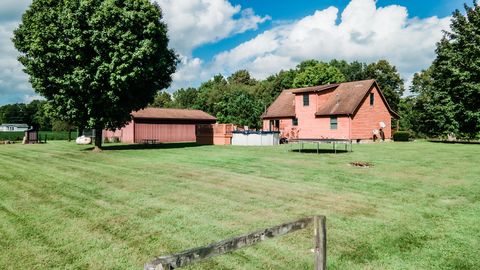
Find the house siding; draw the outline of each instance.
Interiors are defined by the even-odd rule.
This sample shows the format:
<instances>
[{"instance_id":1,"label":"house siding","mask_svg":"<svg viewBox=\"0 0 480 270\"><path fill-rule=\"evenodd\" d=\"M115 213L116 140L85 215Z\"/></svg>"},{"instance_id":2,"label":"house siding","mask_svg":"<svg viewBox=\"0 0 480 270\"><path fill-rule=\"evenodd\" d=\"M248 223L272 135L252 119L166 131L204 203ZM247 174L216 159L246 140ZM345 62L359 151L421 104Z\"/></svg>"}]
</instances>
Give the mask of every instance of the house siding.
<instances>
[{"instance_id":1,"label":"house siding","mask_svg":"<svg viewBox=\"0 0 480 270\"><path fill-rule=\"evenodd\" d=\"M114 131L103 130L103 137L109 139L113 137L118 137L122 143L142 143L146 140L155 140L158 142L168 143L173 142L195 142L197 138L195 130L197 124L213 124L216 120L200 120L178 119L135 119L128 124L124 128Z\"/></svg>"},{"instance_id":2,"label":"house siding","mask_svg":"<svg viewBox=\"0 0 480 270\"><path fill-rule=\"evenodd\" d=\"M310 117L306 119L299 118L298 133L299 131L299 138L314 138L329 139L333 138L340 139L350 139L351 121L349 117L345 116L337 116L337 129L330 129L330 116L325 117Z\"/></svg>"},{"instance_id":3,"label":"house siding","mask_svg":"<svg viewBox=\"0 0 480 270\"><path fill-rule=\"evenodd\" d=\"M135 123L134 130L134 143L141 143L145 140L151 140L153 139L159 142L196 142L195 125L193 124L159 124L139 123Z\"/></svg>"},{"instance_id":4,"label":"house siding","mask_svg":"<svg viewBox=\"0 0 480 270\"><path fill-rule=\"evenodd\" d=\"M365 139L369 140L373 139L373 129L380 129L379 122L383 122L387 125L384 129L385 138L390 140L391 136L391 115L385 103L381 97L377 88L374 86L365 97L354 115L352 119L352 139ZM370 93L374 93L374 104L372 107L370 104Z\"/></svg>"},{"instance_id":5,"label":"house siding","mask_svg":"<svg viewBox=\"0 0 480 270\"><path fill-rule=\"evenodd\" d=\"M134 143L134 123L135 122L131 121L124 127L120 129L114 130L116 131L104 130L103 133L103 138L107 138L109 139L115 137L119 138L120 141L124 143Z\"/></svg>"},{"instance_id":6,"label":"house siding","mask_svg":"<svg viewBox=\"0 0 480 270\"><path fill-rule=\"evenodd\" d=\"M310 102L310 106L303 106L303 95L296 95L295 99L296 115L299 120L298 129L298 138L333 138L350 139L350 119L346 116L337 116L338 126L336 130L330 130L330 116L324 117L316 117L315 114L318 108L327 102L328 99L334 94L333 90L316 93L309 93Z\"/></svg>"}]
</instances>

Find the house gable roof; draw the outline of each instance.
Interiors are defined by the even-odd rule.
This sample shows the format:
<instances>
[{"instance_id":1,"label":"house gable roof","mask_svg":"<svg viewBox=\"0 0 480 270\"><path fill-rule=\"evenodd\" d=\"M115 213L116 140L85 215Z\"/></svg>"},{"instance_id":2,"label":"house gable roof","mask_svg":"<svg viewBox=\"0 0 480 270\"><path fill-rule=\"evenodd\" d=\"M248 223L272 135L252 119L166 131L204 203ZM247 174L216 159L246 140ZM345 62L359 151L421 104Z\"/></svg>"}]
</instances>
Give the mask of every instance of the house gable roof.
<instances>
[{"instance_id":1,"label":"house gable roof","mask_svg":"<svg viewBox=\"0 0 480 270\"><path fill-rule=\"evenodd\" d=\"M327 101L319 108L317 108L316 116L343 115L351 115L355 114L357 110L362 103L366 96L375 85L383 101L389 111L393 117L398 118L398 114L392 110L375 80L364 80L362 81L358 81L335 84L324 85L312 87L300 88L285 90L279 96L262 116L263 119L274 118L284 118L288 117L293 118L295 117L295 95L299 94L315 92L321 92L333 89L333 92Z\"/></svg>"},{"instance_id":2,"label":"house gable roof","mask_svg":"<svg viewBox=\"0 0 480 270\"><path fill-rule=\"evenodd\" d=\"M283 90L277 98L268 108L262 115L262 119L286 118L295 118L295 94L290 90Z\"/></svg>"},{"instance_id":3,"label":"house gable roof","mask_svg":"<svg viewBox=\"0 0 480 270\"><path fill-rule=\"evenodd\" d=\"M154 108L146 108L132 113L133 118L138 119L153 119L172 120L176 119L185 120L208 120L215 121L216 119L215 117L205 112L200 110L178 109Z\"/></svg>"},{"instance_id":4,"label":"house gable roof","mask_svg":"<svg viewBox=\"0 0 480 270\"><path fill-rule=\"evenodd\" d=\"M321 107L317 109L316 116L341 115L351 115L355 114L357 110L372 88L376 86L383 101L390 113L393 117L398 118L398 114L392 110L375 80L364 80L362 81L358 81L342 83L338 85L328 100Z\"/></svg>"}]
</instances>

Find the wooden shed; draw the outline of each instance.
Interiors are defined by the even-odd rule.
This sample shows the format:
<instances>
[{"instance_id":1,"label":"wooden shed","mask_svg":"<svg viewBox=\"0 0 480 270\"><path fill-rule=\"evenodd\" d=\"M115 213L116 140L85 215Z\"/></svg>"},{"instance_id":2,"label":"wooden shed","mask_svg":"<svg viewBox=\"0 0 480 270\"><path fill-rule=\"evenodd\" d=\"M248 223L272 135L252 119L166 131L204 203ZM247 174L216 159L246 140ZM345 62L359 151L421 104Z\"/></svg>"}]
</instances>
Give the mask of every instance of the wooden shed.
<instances>
[{"instance_id":1,"label":"wooden shed","mask_svg":"<svg viewBox=\"0 0 480 270\"><path fill-rule=\"evenodd\" d=\"M212 124L216 122L216 118L200 110L175 109L153 108L146 108L132 113L132 121L123 128L119 130L113 131L104 130L103 135L104 139L108 141L119 141L125 143L155 143L178 142L196 142L196 125L201 124Z\"/></svg>"}]
</instances>

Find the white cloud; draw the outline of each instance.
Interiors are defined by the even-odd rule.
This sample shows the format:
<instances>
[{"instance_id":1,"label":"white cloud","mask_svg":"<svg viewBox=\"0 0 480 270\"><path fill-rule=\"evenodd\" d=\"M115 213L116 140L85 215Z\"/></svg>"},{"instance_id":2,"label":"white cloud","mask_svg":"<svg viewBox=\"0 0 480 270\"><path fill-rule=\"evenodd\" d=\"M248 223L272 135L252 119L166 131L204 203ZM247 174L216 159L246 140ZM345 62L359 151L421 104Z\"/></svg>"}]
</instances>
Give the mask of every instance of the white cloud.
<instances>
[{"instance_id":1,"label":"white cloud","mask_svg":"<svg viewBox=\"0 0 480 270\"><path fill-rule=\"evenodd\" d=\"M409 18L407 8L396 5L384 7L376 7L375 0L352 0L340 15L338 9L334 7L316 11L311 15L294 22L279 25L232 49L218 54L211 62L205 65L204 69L211 70L211 74L221 72L227 75L239 69L248 69L256 78L264 78L283 69L289 69L305 59L318 59L326 61L336 58L351 61L357 60L367 62L372 62L381 59L386 59L396 66L404 78L408 81L412 74L429 66L434 58L435 44L442 38L442 30L449 29L450 17L442 18L432 17L424 19L414 18Z\"/></svg>"},{"instance_id":2,"label":"white cloud","mask_svg":"<svg viewBox=\"0 0 480 270\"><path fill-rule=\"evenodd\" d=\"M251 30L256 30L260 24L270 19L269 16L261 17L255 14L252 9L242 9L240 5L234 6L227 0L152 0L159 4L163 11L163 15L169 29L170 46L180 54L180 62L174 75L171 90L192 86L192 82L199 82L207 79L212 75L208 72L215 72L210 69L206 70L203 68L204 64L202 60L191 56L193 50L202 45L216 42L231 36Z\"/></svg>"},{"instance_id":3,"label":"white cloud","mask_svg":"<svg viewBox=\"0 0 480 270\"><path fill-rule=\"evenodd\" d=\"M176 49L179 53L189 57L193 49L208 43L212 43L245 31L257 29L258 25L270 19L270 16L261 17L256 15L252 9L242 9L240 5L232 6L230 2L226 0L153 0L159 4L163 11L165 20L168 23L171 46Z\"/></svg>"},{"instance_id":4,"label":"white cloud","mask_svg":"<svg viewBox=\"0 0 480 270\"><path fill-rule=\"evenodd\" d=\"M202 45L215 42L246 31L257 29L258 25L271 18L267 16L263 17L256 15L252 9L243 9L238 5L234 6L227 0L151 0L159 3L163 11L165 20L169 27L170 46L176 50L181 56L181 62L174 77L174 87L187 87L193 81L205 78L201 59L191 57L192 50ZM22 67L16 59L18 54L14 48L11 39L14 30L18 24L21 16L32 0L0 0L0 104L12 102L27 102L32 98L37 98L28 81L28 77L21 71Z\"/></svg>"},{"instance_id":5,"label":"white cloud","mask_svg":"<svg viewBox=\"0 0 480 270\"><path fill-rule=\"evenodd\" d=\"M20 17L23 12L30 4L32 0L1 0L0 3L0 22L9 21L15 21L19 20Z\"/></svg>"},{"instance_id":6,"label":"white cloud","mask_svg":"<svg viewBox=\"0 0 480 270\"><path fill-rule=\"evenodd\" d=\"M171 89L182 87L197 86L199 82L209 79L215 74L222 73L226 75L239 69L248 69L256 78L263 78L280 70L292 68L301 61L313 58L327 61L334 58L370 62L384 58L395 64L406 80L411 74L429 66L434 57L435 44L442 36L441 30L449 27L449 18L432 17L423 19L409 17L406 8L396 5L377 7L374 0L352 0L342 13L335 7L315 11L310 15L295 21L273 21L274 27L241 44L230 50L219 53L212 59L200 59L192 56L192 51L200 46L218 41L249 30L255 30L262 23L271 18L256 15L253 10L234 6L227 0L151 0L158 2L163 9L165 21L168 23L171 45L181 56L181 62L175 75ZM0 104L10 102L27 101L35 95L21 66L16 59L17 53L11 41L12 31L18 25L19 17L32 0L0 0Z\"/></svg>"},{"instance_id":7,"label":"white cloud","mask_svg":"<svg viewBox=\"0 0 480 270\"><path fill-rule=\"evenodd\" d=\"M11 40L13 36L13 31L18 25L21 15L31 2L31 0L1 0L0 3L0 105L7 103L20 102L25 102L33 98L37 97L32 89L27 76L22 70L22 66L17 60L18 53L14 47L13 43Z\"/></svg>"},{"instance_id":8,"label":"white cloud","mask_svg":"<svg viewBox=\"0 0 480 270\"><path fill-rule=\"evenodd\" d=\"M11 39L13 36L13 30L17 27L18 23L14 22L5 22L0 24L0 105L5 103L16 102L22 102L34 95L31 86L28 82L28 77L22 70L22 66L16 59L18 54L13 45Z\"/></svg>"}]
</instances>

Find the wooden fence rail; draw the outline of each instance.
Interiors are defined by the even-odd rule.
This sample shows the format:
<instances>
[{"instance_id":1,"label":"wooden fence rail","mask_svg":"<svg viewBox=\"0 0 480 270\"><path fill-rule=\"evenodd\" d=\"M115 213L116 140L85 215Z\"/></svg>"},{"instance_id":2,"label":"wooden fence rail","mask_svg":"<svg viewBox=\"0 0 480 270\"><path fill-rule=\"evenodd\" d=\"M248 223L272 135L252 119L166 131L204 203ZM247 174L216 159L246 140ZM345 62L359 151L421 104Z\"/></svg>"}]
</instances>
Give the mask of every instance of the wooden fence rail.
<instances>
[{"instance_id":1,"label":"wooden fence rail","mask_svg":"<svg viewBox=\"0 0 480 270\"><path fill-rule=\"evenodd\" d=\"M303 229L313 223L314 225L314 238L315 270L326 270L326 216L313 216L286 223L247 234L229 239L210 244L209 245L188 250L168 256L163 256L155 258L152 262L145 264L144 270L169 270L178 268L193 264L211 257L221 255L245 247L250 246L267 239L280 236Z\"/></svg>"}]
</instances>

